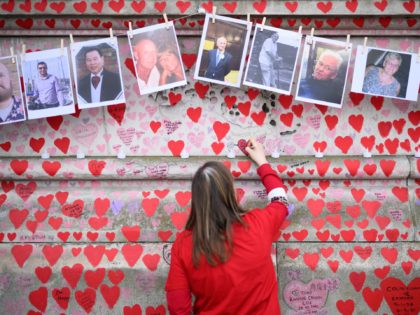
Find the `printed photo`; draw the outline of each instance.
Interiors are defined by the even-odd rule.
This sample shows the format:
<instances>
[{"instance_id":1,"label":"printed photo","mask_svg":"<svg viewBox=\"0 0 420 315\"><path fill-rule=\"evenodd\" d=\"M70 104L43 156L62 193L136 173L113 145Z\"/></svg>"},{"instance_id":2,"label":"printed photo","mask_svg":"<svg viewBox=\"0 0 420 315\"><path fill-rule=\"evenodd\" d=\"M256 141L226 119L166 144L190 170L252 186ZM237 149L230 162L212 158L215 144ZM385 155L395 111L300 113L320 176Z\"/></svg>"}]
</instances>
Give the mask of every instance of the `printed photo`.
<instances>
[{"instance_id":1,"label":"printed photo","mask_svg":"<svg viewBox=\"0 0 420 315\"><path fill-rule=\"evenodd\" d=\"M206 14L203 30L203 34L201 39L196 68L195 67L194 79L222 84L229 86L236 87L240 87L245 60L252 23L246 21L215 15L215 23L213 23L213 14Z\"/></svg>"},{"instance_id":2,"label":"printed photo","mask_svg":"<svg viewBox=\"0 0 420 315\"><path fill-rule=\"evenodd\" d=\"M302 35L298 32L294 32L257 24L255 30L250 54L250 58L245 72L244 85L246 85L270 91L289 95L290 94L301 42Z\"/></svg>"},{"instance_id":3,"label":"printed photo","mask_svg":"<svg viewBox=\"0 0 420 315\"><path fill-rule=\"evenodd\" d=\"M416 101L417 99L420 77L418 74L420 70L420 63L416 61L417 55L409 53L368 47L358 46L355 64L352 87L352 91L362 93L392 98L398 98Z\"/></svg>"},{"instance_id":4,"label":"printed photo","mask_svg":"<svg viewBox=\"0 0 420 315\"><path fill-rule=\"evenodd\" d=\"M22 96L19 70L17 56L0 57L0 125L22 121L26 119L26 116Z\"/></svg>"},{"instance_id":5,"label":"printed photo","mask_svg":"<svg viewBox=\"0 0 420 315\"><path fill-rule=\"evenodd\" d=\"M25 88L26 106L28 115L28 119L34 119L60 115L71 114L75 112L75 105L73 97L72 85L70 77L70 70L67 47L28 53L21 55L24 84Z\"/></svg>"},{"instance_id":6,"label":"printed photo","mask_svg":"<svg viewBox=\"0 0 420 315\"><path fill-rule=\"evenodd\" d=\"M138 29L127 33L134 62L140 94L143 95L185 85L187 84L186 78L173 22L169 22Z\"/></svg>"},{"instance_id":7,"label":"printed photo","mask_svg":"<svg viewBox=\"0 0 420 315\"><path fill-rule=\"evenodd\" d=\"M75 43L71 44L72 59L76 85L78 104L79 109L124 103L125 99L121 72L117 38L115 37L109 37L107 38Z\"/></svg>"},{"instance_id":8,"label":"printed photo","mask_svg":"<svg viewBox=\"0 0 420 315\"><path fill-rule=\"evenodd\" d=\"M312 43L309 42L309 36L307 36L305 41L301 67L296 96L296 100L334 107L341 108L343 100L343 96L347 79L352 47L345 42L316 37L312 37Z\"/></svg>"}]
</instances>

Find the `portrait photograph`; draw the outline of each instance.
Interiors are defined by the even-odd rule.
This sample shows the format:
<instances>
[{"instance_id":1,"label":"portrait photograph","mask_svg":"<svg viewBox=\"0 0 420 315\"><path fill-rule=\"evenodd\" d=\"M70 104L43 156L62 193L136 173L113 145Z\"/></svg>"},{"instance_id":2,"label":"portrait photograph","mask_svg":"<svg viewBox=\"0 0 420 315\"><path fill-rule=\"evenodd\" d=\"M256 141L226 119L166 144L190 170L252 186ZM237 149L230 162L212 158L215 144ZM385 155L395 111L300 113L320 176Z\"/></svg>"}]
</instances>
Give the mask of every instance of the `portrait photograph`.
<instances>
[{"instance_id":1,"label":"portrait photograph","mask_svg":"<svg viewBox=\"0 0 420 315\"><path fill-rule=\"evenodd\" d=\"M244 66L252 23L245 21L222 16L215 15L215 23L213 23L213 14L206 14L198 55L197 62L194 75L194 79L216 83L234 87L240 87Z\"/></svg>"},{"instance_id":2,"label":"portrait photograph","mask_svg":"<svg viewBox=\"0 0 420 315\"><path fill-rule=\"evenodd\" d=\"M78 104L80 109L124 103L125 99L121 71L117 37L109 37L100 39L74 43L71 44L71 48L73 68L75 78Z\"/></svg>"},{"instance_id":3,"label":"portrait photograph","mask_svg":"<svg viewBox=\"0 0 420 315\"><path fill-rule=\"evenodd\" d=\"M416 62L417 54L397 51L380 49L371 47L364 47L360 45L357 48L353 81L351 90L355 92L391 98L396 98L416 101L418 96L418 89L420 78L418 74L420 70L420 63Z\"/></svg>"},{"instance_id":4,"label":"portrait photograph","mask_svg":"<svg viewBox=\"0 0 420 315\"><path fill-rule=\"evenodd\" d=\"M185 85L187 84L184 68L180 52L173 22L168 22L138 29L132 31L127 33L134 62L138 85L141 95L144 95Z\"/></svg>"},{"instance_id":5,"label":"portrait photograph","mask_svg":"<svg viewBox=\"0 0 420 315\"><path fill-rule=\"evenodd\" d=\"M22 66L23 78L25 89L26 106L28 119L34 119L75 113L75 109L67 48L63 48L53 49L35 52L27 53L20 55Z\"/></svg>"},{"instance_id":6,"label":"portrait photograph","mask_svg":"<svg viewBox=\"0 0 420 315\"><path fill-rule=\"evenodd\" d=\"M246 69L243 84L249 86L270 91L289 95L290 94L298 56L301 44L302 34L296 32L284 30L259 24L257 24L255 30L251 48L249 60Z\"/></svg>"},{"instance_id":7,"label":"portrait photograph","mask_svg":"<svg viewBox=\"0 0 420 315\"><path fill-rule=\"evenodd\" d=\"M305 40L299 77L297 90L295 100L319 104L337 108L341 108L343 100L343 96L347 79L352 47L350 43L339 41L317 37L312 37L312 42L311 44L308 35Z\"/></svg>"},{"instance_id":8,"label":"portrait photograph","mask_svg":"<svg viewBox=\"0 0 420 315\"><path fill-rule=\"evenodd\" d=\"M23 121L26 119L24 104L23 100L17 56L0 57L0 125Z\"/></svg>"}]
</instances>

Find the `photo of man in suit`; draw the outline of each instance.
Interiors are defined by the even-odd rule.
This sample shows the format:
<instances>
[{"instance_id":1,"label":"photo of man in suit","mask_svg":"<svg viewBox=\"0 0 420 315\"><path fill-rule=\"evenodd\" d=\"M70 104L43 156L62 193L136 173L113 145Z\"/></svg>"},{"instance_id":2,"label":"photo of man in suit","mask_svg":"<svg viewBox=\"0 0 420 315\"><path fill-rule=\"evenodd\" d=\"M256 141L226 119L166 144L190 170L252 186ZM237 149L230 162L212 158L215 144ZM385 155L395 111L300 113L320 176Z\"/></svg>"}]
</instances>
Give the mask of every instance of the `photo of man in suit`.
<instances>
[{"instance_id":1,"label":"photo of man in suit","mask_svg":"<svg viewBox=\"0 0 420 315\"><path fill-rule=\"evenodd\" d=\"M217 38L216 43L217 48L209 51L209 60L207 68L205 72L205 77L215 80L224 81L226 76L231 70L232 55L228 52L226 50L227 43L227 39L223 36Z\"/></svg>"},{"instance_id":2,"label":"photo of man in suit","mask_svg":"<svg viewBox=\"0 0 420 315\"><path fill-rule=\"evenodd\" d=\"M84 58L86 67L89 72L89 74L81 78L78 82L78 95L81 96L86 103L98 103L117 99L121 96L122 90L119 75L104 68L104 56L101 50L98 46L93 46L85 49L84 54Z\"/></svg>"}]
</instances>

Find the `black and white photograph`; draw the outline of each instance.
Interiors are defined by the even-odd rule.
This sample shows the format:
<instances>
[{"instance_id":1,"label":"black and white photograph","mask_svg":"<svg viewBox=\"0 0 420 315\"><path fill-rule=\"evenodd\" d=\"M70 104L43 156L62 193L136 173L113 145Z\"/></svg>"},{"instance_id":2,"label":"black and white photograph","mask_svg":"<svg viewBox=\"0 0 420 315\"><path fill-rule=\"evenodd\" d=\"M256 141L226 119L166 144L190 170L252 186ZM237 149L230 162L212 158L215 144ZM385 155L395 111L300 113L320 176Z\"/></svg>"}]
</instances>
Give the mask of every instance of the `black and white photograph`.
<instances>
[{"instance_id":1,"label":"black and white photograph","mask_svg":"<svg viewBox=\"0 0 420 315\"><path fill-rule=\"evenodd\" d=\"M251 22L226 17L217 15L206 14L199 50L197 62L194 75L194 79L216 83L234 87L240 87L247 50L250 33L252 26Z\"/></svg>"},{"instance_id":2,"label":"black and white photograph","mask_svg":"<svg viewBox=\"0 0 420 315\"><path fill-rule=\"evenodd\" d=\"M26 119L26 117L23 100L17 56L0 57L0 125L22 121Z\"/></svg>"},{"instance_id":3,"label":"black and white photograph","mask_svg":"<svg viewBox=\"0 0 420 315\"><path fill-rule=\"evenodd\" d=\"M353 79L352 91L362 93L392 98L397 98L416 101L417 99L420 76L415 74L420 72L420 63L416 61L417 55L411 53L367 47L359 45L357 49Z\"/></svg>"},{"instance_id":4,"label":"black and white photograph","mask_svg":"<svg viewBox=\"0 0 420 315\"><path fill-rule=\"evenodd\" d=\"M108 38L72 43L71 47L73 67L75 77L78 105L80 109L124 103L125 101L117 38L115 37L108 37Z\"/></svg>"},{"instance_id":5,"label":"black and white photograph","mask_svg":"<svg viewBox=\"0 0 420 315\"><path fill-rule=\"evenodd\" d=\"M127 33L135 66L137 81L139 86L140 94L144 95L185 85L187 84L184 68L180 52L173 22L168 22L138 29L132 31Z\"/></svg>"},{"instance_id":6,"label":"black and white photograph","mask_svg":"<svg viewBox=\"0 0 420 315\"><path fill-rule=\"evenodd\" d=\"M71 114L75 112L75 103L74 103L70 70L67 48L63 48L53 49L35 52L27 53L21 55L23 77L25 88L26 106L28 115L28 119L36 119L40 118L60 115Z\"/></svg>"},{"instance_id":7,"label":"black and white photograph","mask_svg":"<svg viewBox=\"0 0 420 315\"><path fill-rule=\"evenodd\" d=\"M317 37L307 36L305 41L301 67L296 96L296 100L334 107L341 108L343 100L343 96L347 79L352 47L350 43L328 39Z\"/></svg>"},{"instance_id":8,"label":"black and white photograph","mask_svg":"<svg viewBox=\"0 0 420 315\"><path fill-rule=\"evenodd\" d=\"M255 30L250 53L250 58L247 64L244 79L244 85L250 86L274 92L289 95L290 94L300 48L301 44L302 34L301 33L284 30L259 24L257 24Z\"/></svg>"}]
</instances>

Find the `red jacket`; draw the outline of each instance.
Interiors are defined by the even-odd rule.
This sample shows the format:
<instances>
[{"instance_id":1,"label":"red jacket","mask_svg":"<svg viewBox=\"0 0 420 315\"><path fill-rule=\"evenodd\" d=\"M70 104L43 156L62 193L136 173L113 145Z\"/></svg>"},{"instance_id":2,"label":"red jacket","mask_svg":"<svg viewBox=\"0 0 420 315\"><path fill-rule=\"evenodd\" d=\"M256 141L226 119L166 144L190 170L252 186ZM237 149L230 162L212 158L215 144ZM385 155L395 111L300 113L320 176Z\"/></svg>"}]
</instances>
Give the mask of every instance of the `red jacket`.
<instances>
[{"instance_id":1,"label":"red jacket","mask_svg":"<svg viewBox=\"0 0 420 315\"><path fill-rule=\"evenodd\" d=\"M280 227L288 212L285 204L276 201L270 203L263 209L253 209L243 216L246 227L236 222L233 226L233 253L227 262L213 267L202 257L198 268L193 267L192 256L192 232L187 230L179 234L173 245L171 255L171 264L166 286L168 307L171 315L191 315L191 292L195 298L193 309L194 314L208 315L212 314L253 315L275 315L280 314L278 295L277 280L271 256L272 244L277 238ZM268 163L264 164L257 170L268 193L274 189L283 186L282 181Z\"/></svg>"}]
</instances>

